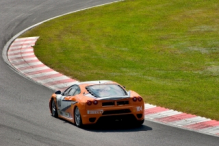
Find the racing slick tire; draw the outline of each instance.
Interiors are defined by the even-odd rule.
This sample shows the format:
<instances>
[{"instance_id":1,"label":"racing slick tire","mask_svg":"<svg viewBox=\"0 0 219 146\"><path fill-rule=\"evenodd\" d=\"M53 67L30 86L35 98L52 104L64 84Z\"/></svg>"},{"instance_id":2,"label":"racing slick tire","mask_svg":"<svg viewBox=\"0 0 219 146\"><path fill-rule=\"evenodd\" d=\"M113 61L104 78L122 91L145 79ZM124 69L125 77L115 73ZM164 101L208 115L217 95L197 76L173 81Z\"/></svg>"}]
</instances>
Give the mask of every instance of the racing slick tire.
<instances>
[{"instance_id":1,"label":"racing slick tire","mask_svg":"<svg viewBox=\"0 0 219 146\"><path fill-rule=\"evenodd\" d=\"M77 106L74 111L74 113L75 125L78 127L82 127L83 126L81 117L80 112Z\"/></svg>"},{"instance_id":2,"label":"racing slick tire","mask_svg":"<svg viewBox=\"0 0 219 146\"><path fill-rule=\"evenodd\" d=\"M58 117L58 115L57 108L54 100L53 98L51 105L52 116L56 118Z\"/></svg>"}]
</instances>

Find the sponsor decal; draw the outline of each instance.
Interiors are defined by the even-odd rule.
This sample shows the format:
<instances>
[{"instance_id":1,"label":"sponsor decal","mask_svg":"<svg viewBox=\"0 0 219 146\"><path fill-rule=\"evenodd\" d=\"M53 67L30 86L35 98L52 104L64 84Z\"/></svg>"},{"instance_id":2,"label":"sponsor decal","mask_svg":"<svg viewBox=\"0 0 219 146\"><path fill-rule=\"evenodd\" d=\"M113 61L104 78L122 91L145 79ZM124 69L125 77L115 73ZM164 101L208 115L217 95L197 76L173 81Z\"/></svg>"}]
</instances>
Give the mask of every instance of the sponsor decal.
<instances>
[{"instance_id":1,"label":"sponsor decal","mask_svg":"<svg viewBox=\"0 0 219 146\"><path fill-rule=\"evenodd\" d=\"M103 112L103 110L87 110L87 114L102 114Z\"/></svg>"},{"instance_id":2,"label":"sponsor decal","mask_svg":"<svg viewBox=\"0 0 219 146\"><path fill-rule=\"evenodd\" d=\"M142 111L142 106L137 106L136 109L138 111Z\"/></svg>"}]
</instances>

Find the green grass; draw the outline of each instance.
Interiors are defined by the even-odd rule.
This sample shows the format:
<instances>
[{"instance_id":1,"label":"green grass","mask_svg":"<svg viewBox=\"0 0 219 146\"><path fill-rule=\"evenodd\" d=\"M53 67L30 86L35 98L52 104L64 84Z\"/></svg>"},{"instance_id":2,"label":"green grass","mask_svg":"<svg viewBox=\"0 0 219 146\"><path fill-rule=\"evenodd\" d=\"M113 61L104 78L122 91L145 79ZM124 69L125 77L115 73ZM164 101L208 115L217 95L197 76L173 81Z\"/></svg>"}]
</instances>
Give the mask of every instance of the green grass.
<instances>
[{"instance_id":1,"label":"green grass","mask_svg":"<svg viewBox=\"0 0 219 146\"><path fill-rule=\"evenodd\" d=\"M38 58L47 65L54 69L80 81L108 79L116 81L141 94L146 102L157 105L219 120L219 16L219 0L153 0L126 0L126 1L87 10L64 16L54 20L45 23L25 33L22 37L31 36L40 36L35 47L35 52Z\"/></svg>"}]
</instances>

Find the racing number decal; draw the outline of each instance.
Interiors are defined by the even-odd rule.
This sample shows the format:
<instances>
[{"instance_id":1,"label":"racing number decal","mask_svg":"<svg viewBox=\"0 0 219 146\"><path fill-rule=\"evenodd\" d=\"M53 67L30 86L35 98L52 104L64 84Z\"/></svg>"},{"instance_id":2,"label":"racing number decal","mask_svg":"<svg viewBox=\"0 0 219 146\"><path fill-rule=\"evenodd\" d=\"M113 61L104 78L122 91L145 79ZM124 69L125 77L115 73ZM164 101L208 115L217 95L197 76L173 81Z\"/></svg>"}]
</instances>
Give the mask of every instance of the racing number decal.
<instances>
[{"instance_id":1,"label":"racing number decal","mask_svg":"<svg viewBox=\"0 0 219 146\"><path fill-rule=\"evenodd\" d=\"M136 109L138 111L142 111L142 106L137 106Z\"/></svg>"}]
</instances>

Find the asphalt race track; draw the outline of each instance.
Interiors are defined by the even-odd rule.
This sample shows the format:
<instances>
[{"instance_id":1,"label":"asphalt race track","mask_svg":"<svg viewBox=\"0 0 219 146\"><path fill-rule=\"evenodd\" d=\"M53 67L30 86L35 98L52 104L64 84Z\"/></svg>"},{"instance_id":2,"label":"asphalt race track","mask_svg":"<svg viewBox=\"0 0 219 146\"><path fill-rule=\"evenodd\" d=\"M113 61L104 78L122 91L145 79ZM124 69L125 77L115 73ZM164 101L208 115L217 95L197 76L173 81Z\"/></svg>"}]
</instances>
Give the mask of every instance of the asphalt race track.
<instances>
[{"instance_id":1,"label":"asphalt race track","mask_svg":"<svg viewBox=\"0 0 219 146\"><path fill-rule=\"evenodd\" d=\"M108 146L120 146L118 145L131 146L135 145L138 146L194 146L218 146L219 138L177 128L167 126L147 121L145 121L144 125L138 128L134 127L118 125L110 126L111 125L97 126L92 126L81 129L63 120L53 118L49 112L48 103L52 90L34 83L24 78L13 71L4 61L2 57L0 57L0 146L30 146L34 145L39 146L57 145L61 146L68 145L85 146L83 145ZM77 10L104 3L114 1L112 0L46 0L0 0L0 46L1 52L8 41L19 32L30 26L42 21L58 15Z\"/></svg>"}]
</instances>

